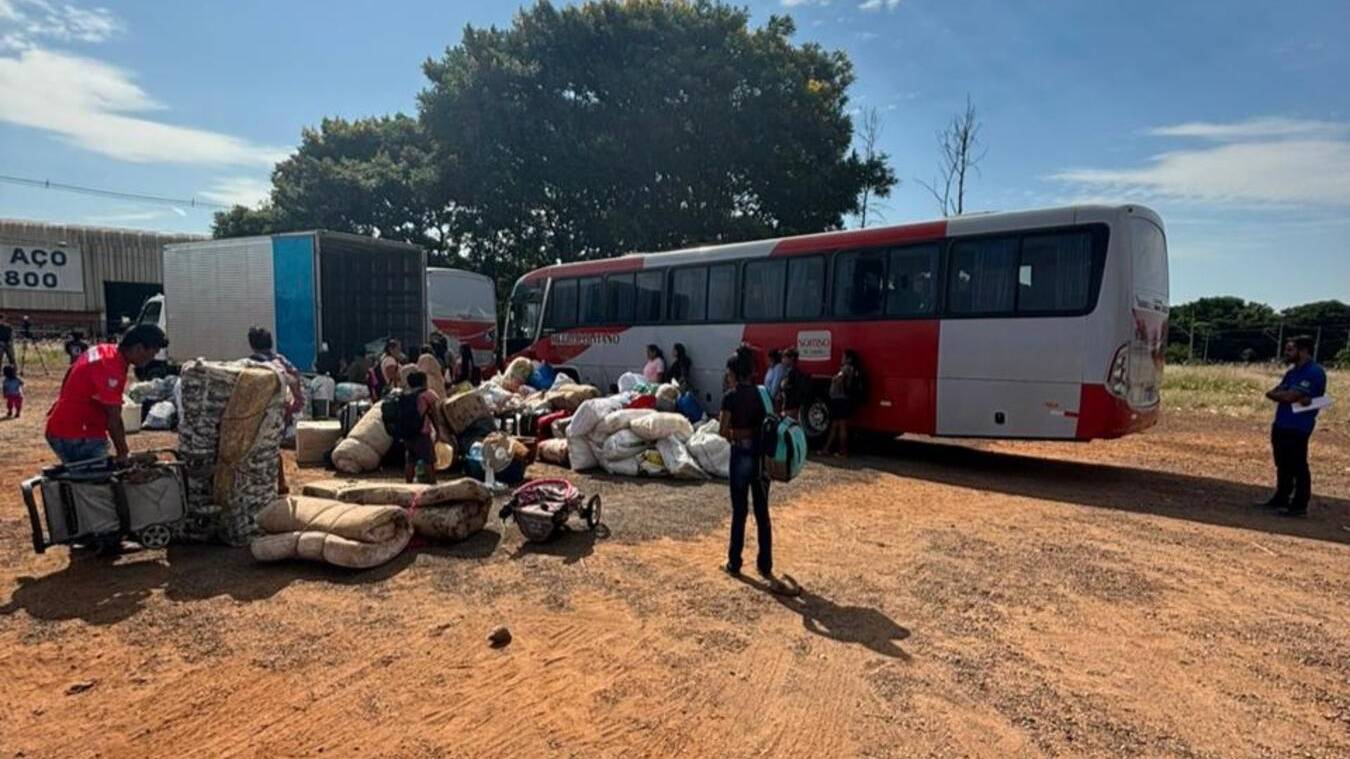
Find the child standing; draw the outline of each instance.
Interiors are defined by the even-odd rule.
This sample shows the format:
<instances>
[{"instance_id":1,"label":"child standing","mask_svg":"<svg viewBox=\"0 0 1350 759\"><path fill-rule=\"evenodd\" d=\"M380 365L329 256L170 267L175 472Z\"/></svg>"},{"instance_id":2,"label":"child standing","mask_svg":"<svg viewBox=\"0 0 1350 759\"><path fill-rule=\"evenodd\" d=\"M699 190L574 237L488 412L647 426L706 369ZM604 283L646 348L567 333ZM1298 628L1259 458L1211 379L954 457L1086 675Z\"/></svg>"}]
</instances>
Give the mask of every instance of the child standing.
<instances>
[{"instance_id":1,"label":"child standing","mask_svg":"<svg viewBox=\"0 0 1350 759\"><path fill-rule=\"evenodd\" d=\"M405 472L405 482L412 483L416 477L419 463L424 467L425 479L430 484L436 484L434 427L430 417L438 400L434 392L427 390L427 375L421 371L412 371L407 378L407 386L396 401L388 400L384 402L398 402L396 436L406 447Z\"/></svg>"},{"instance_id":2,"label":"child standing","mask_svg":"<svg viewBox=\"0 0 1350 759\"><path fill-rule=\"evenodd\" d=\"M3 395L5 400L7 413L5 418L20 418L23 400L22 388L25 382L17 376L15 365L6 365L3 370Z\"/></svg>"}]
</instances>

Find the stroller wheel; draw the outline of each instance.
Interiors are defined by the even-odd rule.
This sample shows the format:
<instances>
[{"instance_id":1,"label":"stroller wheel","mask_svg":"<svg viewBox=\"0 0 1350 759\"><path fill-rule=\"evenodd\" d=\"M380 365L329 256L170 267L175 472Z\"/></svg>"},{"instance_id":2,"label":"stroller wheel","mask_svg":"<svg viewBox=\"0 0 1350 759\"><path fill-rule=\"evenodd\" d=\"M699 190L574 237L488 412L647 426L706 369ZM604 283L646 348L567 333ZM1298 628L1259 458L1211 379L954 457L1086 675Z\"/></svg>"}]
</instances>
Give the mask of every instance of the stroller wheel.
<instances>
[{"instance_id":1,"label":"stroller wheel","mask_svg":"<svg viewBox=\"0 0 1350 759\"><path fill-rule=\"evenodd\" d=\"M595 494L589 501L582 511L583 516L589 529L593 531L601 524L602 510L601 498L599 494Z\"/></svg>"},{"instance_id":2,"label":"stroller wheel","mask_svg":"<svg viewBox=\"0 0 1350 759\"><path fill-rule=\"evenodd\" d=\"M172 536L169 527L163 524L155 524L147 527L140 531L137 536L137 540L144 548L151 549L157 549L166 547L170 542Z\"/></svg>"}]
</instances>

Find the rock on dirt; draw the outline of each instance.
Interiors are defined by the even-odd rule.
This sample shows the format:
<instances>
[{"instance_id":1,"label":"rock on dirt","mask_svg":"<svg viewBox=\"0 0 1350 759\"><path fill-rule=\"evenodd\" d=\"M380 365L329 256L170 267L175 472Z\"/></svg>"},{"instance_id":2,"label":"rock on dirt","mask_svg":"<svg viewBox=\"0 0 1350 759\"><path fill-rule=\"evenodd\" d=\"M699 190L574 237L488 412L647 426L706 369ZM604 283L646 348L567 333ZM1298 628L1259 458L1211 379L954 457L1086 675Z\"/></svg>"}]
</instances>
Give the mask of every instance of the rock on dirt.
<instances>
[{"instance_id":1,"label":"rock on dirt","mask_svg":"<svg viewBox=\"0 0 1350 759\"><path fill-rule=\"evenodd\" d=\"M91 679L89 680L77 681L68 686L65 692L68 696L78 694L89 690L95 687L97 680Z\"/></svg>"},{"instance_id":2,"label":"rock on dirt","mask_svg":"<svg viewBox=\"0 0 1350 759\"><path fill-rule=\"evenodd\" d=\"M499 626L490 633L487 638L490 646L494 648L500 648L509 644L512 640L512 635L508 628L504 626Z\"/></svg>"}]
</instances>

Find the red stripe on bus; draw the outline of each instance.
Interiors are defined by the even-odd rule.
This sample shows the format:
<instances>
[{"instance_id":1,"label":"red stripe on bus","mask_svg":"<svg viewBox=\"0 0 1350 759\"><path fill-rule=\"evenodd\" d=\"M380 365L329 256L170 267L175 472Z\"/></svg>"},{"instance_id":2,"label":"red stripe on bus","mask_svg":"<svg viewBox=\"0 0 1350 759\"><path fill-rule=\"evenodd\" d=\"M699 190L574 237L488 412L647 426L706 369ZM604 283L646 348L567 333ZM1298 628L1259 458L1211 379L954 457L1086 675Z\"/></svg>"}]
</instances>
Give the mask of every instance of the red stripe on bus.
<instances>
[{"instance_id":1,"label":"red stripe on bus","mask_svg":"<svg viewBox=\"0 0 1350 759\"><path fill-rule=\"evenodd\" d=\"M1109 393L1103 384L1083 384L1080 393L1079 414L1075 437L1080 440L1117 438L1152 427L1158 421L1158 408L1139 410L1131 408L1128 402Z\"/></svg>"},{"instance_id":2,"label":"red stripe on bus","mask_svg":"<svg viewBox=\"0 0 1350 759\"><path fill-rule=\"evenodd\" d=\"M936 221L908 225L833 232L784 239L775 246L771 254L775 256L831 250L843 250L919 242L941 238L946 234L947 221Z\"/></svg>"}]
</instances>

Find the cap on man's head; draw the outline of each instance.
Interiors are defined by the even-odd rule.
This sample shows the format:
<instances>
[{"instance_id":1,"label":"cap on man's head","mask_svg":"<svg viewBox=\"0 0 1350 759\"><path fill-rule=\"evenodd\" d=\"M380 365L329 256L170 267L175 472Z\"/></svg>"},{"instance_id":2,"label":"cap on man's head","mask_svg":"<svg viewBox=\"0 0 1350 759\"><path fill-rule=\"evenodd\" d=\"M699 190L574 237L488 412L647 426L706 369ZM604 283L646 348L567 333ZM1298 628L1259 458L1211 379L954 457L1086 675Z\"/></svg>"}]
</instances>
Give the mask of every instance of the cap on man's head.
<instances>
[{"instance_id":1,"label":"cap on man's head","mask_svg":"<svg viewBox=\"0 0 1350 759\"><path fill-rule=\"evenodd\" d=\"M139 345L155 351L168 347L169 342L164 332L158 326L150 324L139 324L126 332L119 342L119 349L126 350Z\"/></svg>"}]
</instances>

